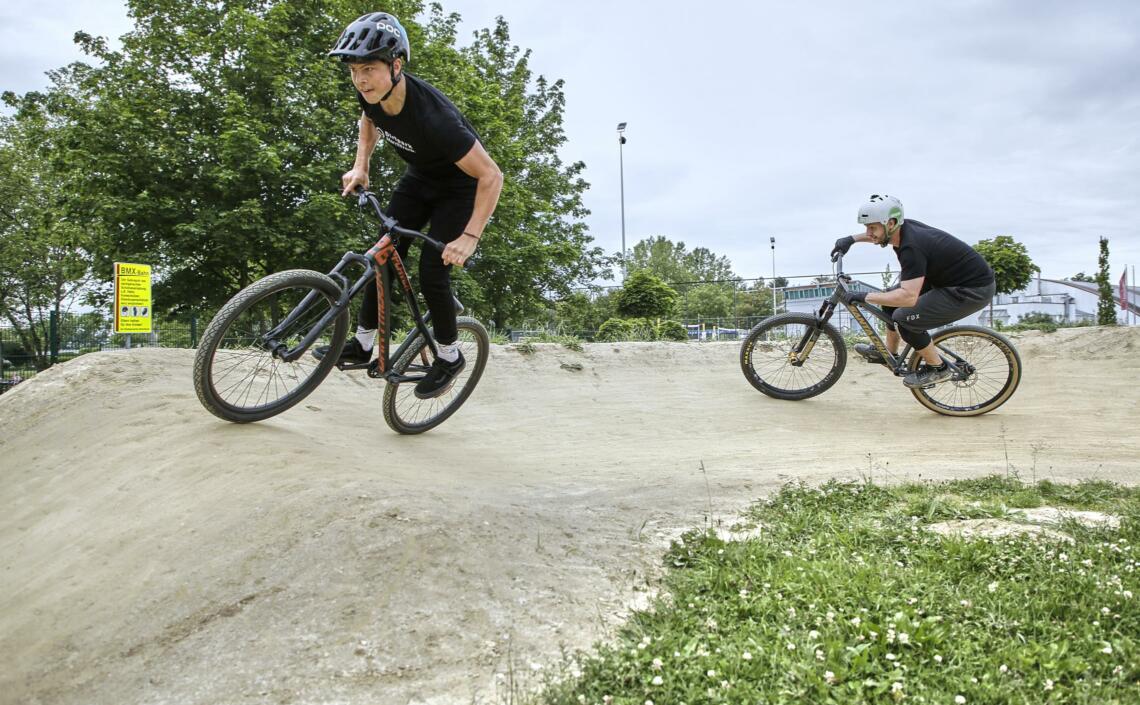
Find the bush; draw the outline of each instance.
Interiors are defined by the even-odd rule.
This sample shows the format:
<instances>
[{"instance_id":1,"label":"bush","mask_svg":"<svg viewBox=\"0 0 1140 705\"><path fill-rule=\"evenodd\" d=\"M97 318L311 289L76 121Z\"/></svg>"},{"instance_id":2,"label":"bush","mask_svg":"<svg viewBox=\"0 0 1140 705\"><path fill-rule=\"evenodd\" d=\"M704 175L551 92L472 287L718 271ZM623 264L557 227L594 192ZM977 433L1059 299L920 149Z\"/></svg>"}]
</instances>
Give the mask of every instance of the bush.
<instances>
[{"instance_id":1,"label":"bush","mask_svg":"<svg viewBox=\"0 0 1140 705\"><path fill-rule=\"evenodd\" d=\"M683 341L688 341L688 332L684 325L677 321L669 320L665 320L658 323L655 330L656 338L660 340Z\"/></svg>"},{"instance_id":2,"label":"bush","mask_svg":"<svg viewBox=\"0 0 1140 705\"><path fill-rule=\"evenodd\" d=\"M596 340L608 342L625 341L652 341L657 339L656 328L654 321L644 318L611 318L603 323L596 334Z\"/></svg>"},{"instance_id":3,"label":"bush","mask_svg":"<svg viewBox=\"0 0 1140 705\"><path fill-rule=\"evenodd\" d=\"M596 335L596 340L609 342L612 341L622 341L629 340L631 336L631 327L625 319L612 318L607 320L600 326Z\"/></svg>"}]
</instances>

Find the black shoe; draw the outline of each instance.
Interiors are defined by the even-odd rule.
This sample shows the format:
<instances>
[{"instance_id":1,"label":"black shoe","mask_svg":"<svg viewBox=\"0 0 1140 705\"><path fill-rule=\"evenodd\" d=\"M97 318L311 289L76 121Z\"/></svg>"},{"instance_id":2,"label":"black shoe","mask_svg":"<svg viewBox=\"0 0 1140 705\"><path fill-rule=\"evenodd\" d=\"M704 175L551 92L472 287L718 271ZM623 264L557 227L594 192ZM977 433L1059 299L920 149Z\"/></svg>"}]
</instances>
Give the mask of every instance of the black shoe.
<instances>
[{"instance_id":1,"label":"black shoe","mask_svg":"<svg viewBox=\"0 0 1140 705\"><path fill-rule=\"evenodd\" d=\"M859 343L854 346L855 352L862 356L867 362L875 364L882 364L886 365L887 361L873 345L865 343Z\"/></svg>"},{"instance_id":2,"label":"black shoe","mask_svg":"<svg viewBox=\"0 0 1140 705\"><path fill-rule=\"evenodd\" d=\"M346 342L338 360L338 364L361 364L369 362L372 356L372 351L365 351L357 338L354 336ZM318 359L323 359L329 352L330 346L322 346L315 349L312 354Z\"/></svg>"},{"instance_id":3,"label":"black shoe","mask_svg":"<svg viewBox=\"0 0 1140 705\"><path fill-rule=\"evenodd\" d=\"M947 364L943 363L942 367L935 367L925 366L916 371L906 375L903 381L904 385L910 388L922 388L946 381L953 377L953 372Z\"/></svg>"},{"instance_id":4,"label":"black shoe","mask_svg":"<svg viewBox=\"0 0 1140 705\"><path fill-rule=\"evenodd\" d=\"M449 389L457 376L465 368L465 360L460 352L458 359L454 362L448 362L440 358L436 358L426 376L418 382L415 388L415 397L422 399L430 399L441 395Z\"/></svg>"}]
</instances>

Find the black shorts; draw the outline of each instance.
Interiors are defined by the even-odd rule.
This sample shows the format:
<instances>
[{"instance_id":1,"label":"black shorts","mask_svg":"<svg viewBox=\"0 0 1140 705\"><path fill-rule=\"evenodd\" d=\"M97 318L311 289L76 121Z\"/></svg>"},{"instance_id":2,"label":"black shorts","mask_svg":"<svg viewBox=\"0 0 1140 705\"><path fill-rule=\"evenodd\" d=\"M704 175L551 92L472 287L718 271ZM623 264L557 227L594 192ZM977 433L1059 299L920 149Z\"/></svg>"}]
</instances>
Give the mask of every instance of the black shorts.
<instances>
[{"instance_id":1,"label":"black shorts","mask_svg":"<svg viewBox=\"0 0 1140 705\"><path fill-rule=\"evenodd\" d=\"M883 306L883 311L892 317L893 327L907 343L916 349L922 349L930 345L931 340L927 331L951 324L983 309L991 302L996 291L996 285L992 283L981 287L947 287L932 289L922 294L914 306L899 308Z\"/></svg>"}]
</instances>

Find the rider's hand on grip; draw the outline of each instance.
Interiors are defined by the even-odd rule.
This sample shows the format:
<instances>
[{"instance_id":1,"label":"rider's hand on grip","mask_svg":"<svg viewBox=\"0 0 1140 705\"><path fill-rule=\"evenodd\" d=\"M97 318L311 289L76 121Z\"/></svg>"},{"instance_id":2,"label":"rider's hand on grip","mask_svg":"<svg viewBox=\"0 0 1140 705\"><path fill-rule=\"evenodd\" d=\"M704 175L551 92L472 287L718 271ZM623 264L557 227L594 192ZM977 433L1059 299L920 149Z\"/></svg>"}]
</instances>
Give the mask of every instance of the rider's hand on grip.
<instances>
[{"instance_id":1,"label":"rider's hand on grip","mask_svg":"<svg viewBox=\"0 0 1140 705\"><path fill-rule=\"evenodd\" d=\"M354 192L358 192L367 188L369 184L369 177L366 171L354 168L342 175L342 197L347 197Z\"/></svg>"},{"instance_id":2,"label":"rider's hand on grip","mask_svg":"<svg viewBox=\"0 0 1140 705\"><path fill-rule=\"evenodd\" d=\"M857 302L861 302L865 303L868 292L862 291L848 291L847 294L847 301L852 303Z\"/></svg>"},{"instance_id":3,"label":"rider's hand on grip","mask_svg":"<svg viewBox=\"0 0 1140 705\"><path fill-rule=\"evenodd\" d=\"M849 250L855 241L854 236L848 236L837 239L831 253L831 258L833 262L841 255L846 255Z\"/></svg>"}]
</instances>

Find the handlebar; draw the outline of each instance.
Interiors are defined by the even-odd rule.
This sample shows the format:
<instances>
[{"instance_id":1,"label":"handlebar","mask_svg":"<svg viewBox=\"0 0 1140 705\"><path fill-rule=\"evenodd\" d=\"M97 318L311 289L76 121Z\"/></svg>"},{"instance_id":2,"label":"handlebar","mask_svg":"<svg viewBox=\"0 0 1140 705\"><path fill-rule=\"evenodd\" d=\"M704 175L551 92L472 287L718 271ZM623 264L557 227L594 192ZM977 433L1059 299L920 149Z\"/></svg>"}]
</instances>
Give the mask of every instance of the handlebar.
<instances>
[{"instance_id":1,"label":"handlebar","mask_svg":"<svg viewBox=\"0 0 1140 705\"><path fill-rule=\"evenodd\" d=\"M388 216L384 213L377 197L371 192L358 185L355 189L358 199L358 206L362 208L366 205L371 205L382 226L382 232L421 240L430 245L442 253L447 245L418 231L400 227L395 219Z\"/></svg>"}]
</instances>

